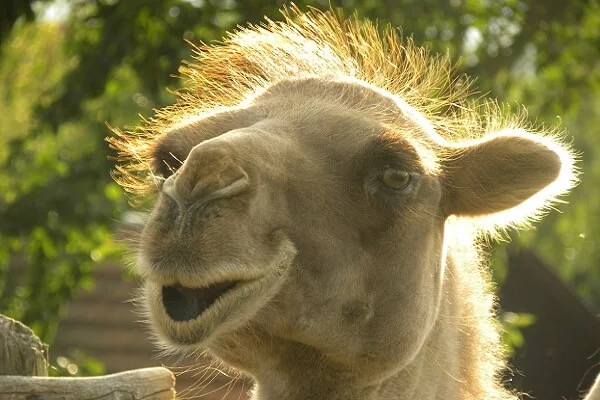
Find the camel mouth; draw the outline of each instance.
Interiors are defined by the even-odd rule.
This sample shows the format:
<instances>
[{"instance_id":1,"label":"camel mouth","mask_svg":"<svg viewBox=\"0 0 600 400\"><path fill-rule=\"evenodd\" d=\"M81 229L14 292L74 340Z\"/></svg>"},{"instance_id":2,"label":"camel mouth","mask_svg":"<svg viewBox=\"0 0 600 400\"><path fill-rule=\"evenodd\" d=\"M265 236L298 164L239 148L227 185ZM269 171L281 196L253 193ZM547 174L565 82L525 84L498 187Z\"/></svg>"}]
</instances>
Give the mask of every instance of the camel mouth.
<instances>
[{"instance_id":1,"label":"camel mouth","mask_svg":"<svg viewBox=\"0 0 600 400\"><path fill-rule=\"evenodd\" d=\"M214 284L200 288L190 288L180 285L162 286L162 302L166 312L169 317L178 322L189 321L195 319L201 315L223 295L237 285L239 281L229 281Z\"/></svg>"},{"instance_id":2,"label":"camel mouth","mask_svg":"<svg viewBox=\"0 0 600 400\"><path fill-rule=\"evenodd\" d=\"M282 244L279 253L266 265L247 265L243 268L238 264L233 265L225 263L212 264L201 275L183 274L145 274L143 296L144 294L143 310L147 315L159 342L184 352L195 352L200 346L207 347L214 340L223 335L227 335L250 321L278 292L286 280L287 274L296 253L295 247L286 239Z\"/></svg>"}]
</instances>

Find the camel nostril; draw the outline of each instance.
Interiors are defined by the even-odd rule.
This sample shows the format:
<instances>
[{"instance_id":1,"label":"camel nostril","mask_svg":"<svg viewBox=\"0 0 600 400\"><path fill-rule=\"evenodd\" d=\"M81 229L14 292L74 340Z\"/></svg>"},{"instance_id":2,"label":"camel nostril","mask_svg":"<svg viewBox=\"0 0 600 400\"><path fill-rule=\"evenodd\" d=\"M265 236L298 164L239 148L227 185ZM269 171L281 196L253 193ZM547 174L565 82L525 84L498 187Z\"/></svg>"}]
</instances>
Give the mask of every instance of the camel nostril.
<instances>
[{"instance_id":1,"label":"camel nostril","mask_svg":"<svg viewBox=\"0 0 600 400\"><path fill-rule=\"evenodd\" d=\"M183 168L177 173L170 176L162 182L161 191L166 195L178 203L181 208L192 203L205 203L216 199L233 197L245 191L250 185L250 180L247 173L240 167L236 165L229 164L225 169L213 171L201 176L200 172L192 170L193 166L188 166Z\"/></svg>"},{"instance_id":2,"label":"camel nostril","mask_svg":"<svg viewBox=\"0 0 600 400\"><path fill-rule=\"evenodd\" d=\"M233 181L225 186L213 190L207 191L205 186L201 182L192 190L190 198L201 203L205 203L222 198L230 198L242 193L247 190L250 185L249 179L246 173L242 171L243 175ZM186 204L179 193L175 184L175 180L174 175L163 181L161 189L163 193L177 202L181 208Z\"/></svg>"},{"instance_id":3,"label":"camel nostril","mask_svg":"<svg viewBox=\"0 0 600 400\"><path fill-rule=\"evenodd\" d=\"M201 197L201 201L205 203L216 199L233 197L245 191L249 186L249 181L248 177L245 172L241 171L244 174L238 178L234 180L229 184L219 189L213 191ZM196 187L193 192L196 192Z\"/></svg>"},{"instance_id":4,"label":"camel nostril","mask_svg":"<svg viewBox=\"0 0 600 400\"><path fill-rule=\"evenodd\" d=\"M192 149L184 162L175 174L166 179L163 185L163 193L171 198L183 207L191 204L202 203L221 198L233 197L246 189L249 185L249 179L248 175L235 155L234 151L225 143L207 141L199 144Z\"/></svg>"}]
</instances>

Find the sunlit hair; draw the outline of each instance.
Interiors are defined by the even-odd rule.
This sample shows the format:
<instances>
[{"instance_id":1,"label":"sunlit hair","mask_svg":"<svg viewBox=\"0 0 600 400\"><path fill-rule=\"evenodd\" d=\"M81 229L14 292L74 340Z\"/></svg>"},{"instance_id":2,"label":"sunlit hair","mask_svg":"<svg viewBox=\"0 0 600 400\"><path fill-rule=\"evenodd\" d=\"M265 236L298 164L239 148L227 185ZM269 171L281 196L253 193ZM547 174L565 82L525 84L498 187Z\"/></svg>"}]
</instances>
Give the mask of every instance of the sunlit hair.
<instances>
[{"instance_id":1,"label":"sunlit hair","mask_svg":"<svg viewBox=\"0 0 600 400\"><path fill-rule=\"evenodd\" d=\"M388 92L415 110L415 114L428 124L430 133L438 140L451 145L466 140L475 141L490 132L518 132L543 143L557 151L563 162L562 174L556 182L518 208L481 221L479 225L489 232L499 227L521 224L534 217L559 195L572 187L575 180L570 153L554 143L558 134L527 122L525 112L520 108L516 113L492 100L478 99L472 100L472 82L468 77L455 74L452 62L448 56L430 54L428 50L415 45L411 39L403 39L397 30L389 26L382 29L372 22L356 18L344 19L333 12L310 11L302 14L295 6L283 12L284 21L270 21L242 28L230 34L220 44L194 47L194 61L185 63L180 69L184 88L177 92L178 100L174 105L157 110L154 117L146 120L136 129L126 132L114 129L116 136L108 140L118 150L120 163L116 168L115 178L130 193L145 193L152 185L150 165L153 145L162 134L176 127L228 108L239 107L269 87L282 80L312 77L336 79L356 79ZM537 132L535 136L525 132Z\"/></svg>"},{"instance_id":2,"label":"sunlit hair","mask_svg":"<svg viewBox=\"0 0 600 400\"><path fill-rule=\"evenodd\" d=\"M403 39L398 31L390 27L380 29L376 24L356 18L345 19L332 12L311 11L304 13L293 7L284 12L282 22L267 20L264 24L248 26L230 34L218 45L194 47L194 61L185 63L180 70L184 82L176 104L156 111L155 116L143 122L141 126L131 131L114 130L116 136L108 140L118 152L119 163L115 173L116 181L133 194L145 194L152 185L151 158L155 143L166 132L224 110L242 107L273 85L285 80L317 77L321 79L361 82L393 99L401 110L423 129L434 150L433 164L441 165L451 157L461 157L461 149L501 135L518 136L546 147L558 155L562 166L556 180L515 208L489 215L473 217L450 218L446 224L447 246L454 248L454 261L461 269L460 298L468 299L469 315L473 315L473 321L443 321L449 324L458 323L473 345L461 357L472 359L472 369L464 372L467 379L489 385L483 399L515 398L494 383L503 364L498 354L499 344L498 331L493 321L493 297L488 287L489 280L475 242L480 233L492 234L507 227L524 224L536 217L558 197L572 187L576 179L571 150L560 143L560 133L528 123L524 110L515 111L492 100L472 99L474 93L470 78L454 74L454 66L448 56L430 54L426 49L416 46L411 39ZM475 391L472 398L481 398Z\"/></svg>"}]
</instances>

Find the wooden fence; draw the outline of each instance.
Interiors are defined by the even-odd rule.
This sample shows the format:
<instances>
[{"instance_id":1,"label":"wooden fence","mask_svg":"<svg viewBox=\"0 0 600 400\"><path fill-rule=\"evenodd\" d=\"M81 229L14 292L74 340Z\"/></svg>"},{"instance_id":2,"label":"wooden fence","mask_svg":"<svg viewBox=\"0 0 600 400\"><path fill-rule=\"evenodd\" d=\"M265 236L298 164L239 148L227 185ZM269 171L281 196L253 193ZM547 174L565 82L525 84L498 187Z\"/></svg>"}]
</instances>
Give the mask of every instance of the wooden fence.
<instances>
[{"instance_id":1,"label":"wooden fence","mask_svg":"<svg viewBox=\"0 0 600 400\"><path fill-rule=\"evenodd\" d=\"M160 367L132 370L105 376L82 378L70 378L48 377L48 347L37 338L32 330L19 322L0 314L0 398L4 400L28 400L33 399L56 400L84 400L88 399L101 400L170 400L175 398L175 378L168 369Z\"/></svg>"}]
</instances>

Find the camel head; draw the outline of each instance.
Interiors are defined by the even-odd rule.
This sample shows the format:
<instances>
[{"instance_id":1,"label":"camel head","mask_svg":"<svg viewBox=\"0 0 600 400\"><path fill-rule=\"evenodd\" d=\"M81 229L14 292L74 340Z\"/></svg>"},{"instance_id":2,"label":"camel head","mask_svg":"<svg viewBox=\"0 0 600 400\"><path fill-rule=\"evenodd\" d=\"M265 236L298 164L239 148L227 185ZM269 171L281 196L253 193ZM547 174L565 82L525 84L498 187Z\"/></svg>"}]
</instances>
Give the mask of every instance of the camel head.
<instances>
[{"instance_id":1,"label":"camel head","mask_svg":"<svg viewBox=\"0 0 600 400\"><path fill-rule=\"evenodd\" d=\"M218 47L199 50L198 65L186 71L194 86L176 107L163 109L143 132L124 133L112 143L130 160L143 160L122 173L140 180L144 172L156 178L155 202L139 240L137 270L144 283L147 310L156 333L167 346L185 351L206 349L229 364L258 378L279 371L302 374L310 364L329 371L337 380L379 382L412 364L436 330L448 278L448 220L471 221L480 231L519 222L566 188L571 180L570 155L550 138L535 135L504 121L491 102L487 107L488 123L453 91L445 100L427 100L428 91L440 91L435 79L445 80L445 64L409 44L399 48L397 36L378 37L374 26L355 27L356 21L347 24L326 13L301 17L300 22L272 23L267 28L242 30L227 41L221 54ZM387 68L388 82L384 85L379 74Z\"/></svg>"}]
</instances>

